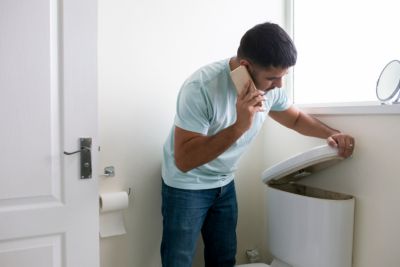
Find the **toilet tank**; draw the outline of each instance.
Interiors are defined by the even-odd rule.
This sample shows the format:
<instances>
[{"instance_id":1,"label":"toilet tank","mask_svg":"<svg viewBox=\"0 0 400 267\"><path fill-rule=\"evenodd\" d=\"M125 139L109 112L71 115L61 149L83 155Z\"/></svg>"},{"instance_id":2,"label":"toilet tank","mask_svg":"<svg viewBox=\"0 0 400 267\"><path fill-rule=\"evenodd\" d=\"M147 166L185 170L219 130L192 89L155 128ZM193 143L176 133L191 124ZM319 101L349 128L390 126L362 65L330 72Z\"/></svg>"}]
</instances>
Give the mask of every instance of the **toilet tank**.
<instances>
[{"instance_id":1,"label":"toilet tank","mask_svg":"<svg viewBox=\"0 0 400 267\"><path fill-rule=\"evenodd\" d=\"M355 200L353 196L342 193L329 191L300 184L299 180L343 160L338 154L337 150L326 145L317 147L303 153L294 156L285 161L279 163L264 171L262 177L263 182L266 183L266 198L268 234L268 240L271 253L277 259L294 267L352 267L353 232Z\"/></svg>"}]
</instances>

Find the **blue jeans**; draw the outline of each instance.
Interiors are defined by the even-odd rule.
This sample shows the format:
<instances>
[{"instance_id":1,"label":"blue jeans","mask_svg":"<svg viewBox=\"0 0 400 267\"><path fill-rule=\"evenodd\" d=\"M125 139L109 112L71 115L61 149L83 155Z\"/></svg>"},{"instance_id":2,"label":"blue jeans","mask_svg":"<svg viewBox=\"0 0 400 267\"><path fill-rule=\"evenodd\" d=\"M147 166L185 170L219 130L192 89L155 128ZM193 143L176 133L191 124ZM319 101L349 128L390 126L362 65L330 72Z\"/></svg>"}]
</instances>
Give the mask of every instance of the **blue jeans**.
<instances>
[{"instance_id":1,"label":"blue jeans","mask_svg":"<svg viewBox=\"0 0 400 267\"><path fill-rule=\"evenodd\" d=\"M235 186L233 181L225 186L220 188L201 190L187 190L170 187L163 182L162 187L162 204L163 226L163 234L161 246L162 267L191 267L196 247L197 241L201 232L204 243L204 258L206 267L232 267L235 265L236 247L236 235L237 215L238 213Z\"/></svg>"}]
</instances>

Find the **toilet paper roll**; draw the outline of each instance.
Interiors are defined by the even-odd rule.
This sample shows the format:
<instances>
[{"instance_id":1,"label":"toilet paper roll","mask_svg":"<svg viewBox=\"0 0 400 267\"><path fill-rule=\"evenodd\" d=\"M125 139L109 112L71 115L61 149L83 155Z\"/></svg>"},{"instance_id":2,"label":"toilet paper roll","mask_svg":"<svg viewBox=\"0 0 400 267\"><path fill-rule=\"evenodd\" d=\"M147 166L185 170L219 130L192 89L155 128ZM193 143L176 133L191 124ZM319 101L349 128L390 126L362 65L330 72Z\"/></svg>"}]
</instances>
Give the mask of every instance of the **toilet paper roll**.
<instances>
[{"instance_id":1,"label":"toilet paper roll","mask_svg":"<svg viewBox=\"0 0 400 267\"><path fill-rule=\"evenodd\" d=\"M129 200L127 192L116 192L114 193L105 193L100 195L100 237L104 238L107 237L121 235L126 233L123 215L123 210L127 208L129 204Z\"/></svg>"},{"instance_id":2,"label":"toilet paper roll","mask_svg":"<svg viewBox=\"0 0 400 267\"><path fill-rule=\"evenodd\" d=\"M100 210L102 213L107 212L113 211L120 210L127 208L129 204L129 200L128 195L126 192L114 192L112 193L105 193L100 195Z\"/></svg>"}]
</instances>

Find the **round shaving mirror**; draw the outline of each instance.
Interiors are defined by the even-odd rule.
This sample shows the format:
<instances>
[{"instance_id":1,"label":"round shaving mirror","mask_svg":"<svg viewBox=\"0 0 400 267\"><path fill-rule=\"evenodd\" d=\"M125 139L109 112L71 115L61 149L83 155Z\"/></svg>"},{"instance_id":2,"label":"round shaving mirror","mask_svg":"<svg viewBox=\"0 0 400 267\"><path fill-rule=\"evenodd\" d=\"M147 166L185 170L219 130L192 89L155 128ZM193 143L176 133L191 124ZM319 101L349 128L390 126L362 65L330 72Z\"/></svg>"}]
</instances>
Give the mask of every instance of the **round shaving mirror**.
<instances>
[{"instance_id":1,"label":"round shaving mirror","mask_svg":"<svg viewBox=\"0 0 400 267\"><path fill-rule=\"evenodd\" d=\"M400 89L400 60L393 60L386 65L382 71L377 82L376 91L377 98L384 104L390 104L390 100L394 98ZM399 103L400 93L395 100L391 102L392 104Z\"/></svg>"}]
</instances>

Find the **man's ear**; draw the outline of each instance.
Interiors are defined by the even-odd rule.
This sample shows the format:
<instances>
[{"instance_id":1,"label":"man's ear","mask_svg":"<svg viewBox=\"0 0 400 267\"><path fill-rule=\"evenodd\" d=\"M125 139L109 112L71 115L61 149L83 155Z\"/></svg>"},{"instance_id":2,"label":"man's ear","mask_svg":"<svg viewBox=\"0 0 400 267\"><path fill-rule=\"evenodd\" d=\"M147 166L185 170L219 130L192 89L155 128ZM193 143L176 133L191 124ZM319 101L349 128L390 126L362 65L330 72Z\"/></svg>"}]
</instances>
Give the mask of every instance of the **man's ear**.
<instances>
[{"instance_id":1,"label":"man's ear","mask_svg":"<svg viewBox=\"0 0 400 267\"><path fill-rule=\"evenodd\" d=\"M239 64L242 65L246 66L247 68L250 64L250 62L248 60L244 59L240 59Z\"/></svg>"}]
</instances>

